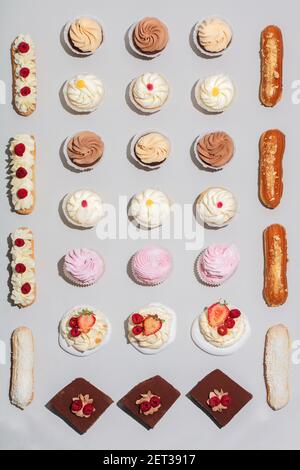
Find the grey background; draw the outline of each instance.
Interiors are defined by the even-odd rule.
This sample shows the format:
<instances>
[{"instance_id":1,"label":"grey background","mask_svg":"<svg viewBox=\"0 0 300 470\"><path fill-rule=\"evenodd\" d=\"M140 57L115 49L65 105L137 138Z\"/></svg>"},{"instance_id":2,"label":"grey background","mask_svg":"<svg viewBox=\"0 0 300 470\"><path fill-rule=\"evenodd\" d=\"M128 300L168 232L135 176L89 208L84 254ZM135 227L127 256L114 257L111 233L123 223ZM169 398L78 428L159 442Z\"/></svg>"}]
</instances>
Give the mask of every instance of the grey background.
<instances>
[{"instance_id":1,"label":"grey background","mask_svg":"<svg viewBox=\"0 0 300 470\"><path fill-rule=\"evenodd\" d=\"M0 338L8 347L12 331L23 324L32 327L36 340L36 400L26 411L22 412L10 405L8 397L10 363L0 368L0 448L25 449L65 448L84 449L194 449L299 448L299 367L292 366L292 397L290 405L279 413L272 412L266 404L262 365L264 340L267 327L282 321L289 327L293 340L300 337L298 286L300 258L297 224L299 209L299 108L291 102L291 83L299 77L299 8L291 1L270 0L246 2L215 0L213 4L191 0L186 2L129 0L124 3L116 0L28 1L2 1L0 28L1 79L7 84L7 105L2 107L0 181L1 231L0 256L1 295L0 300ZM145 243L132 241L99 241L94 231L76 231L63 224L58 213L59 200L69 191L82 187L90 187L99 191L105 201L116 204L120 195L131 196L138 191L155 185L180 203L192 203L200 192L208 186L220 184L230 188L239 199L240 211L234 222L222 231L206 231L205 242L236 242L241 252L241 266L235 277L221 288L211 290L200 286L193 274L193 265L198 252L187 252L183 242L162 241L174 254L175 269L169 281L157 288L143 288L136 285L127 277L126 268L129 257ZM115 406L111 406L98 423L84 436L80 437L61 420L47 410L45 405L54 394L76 377L83 376L117 400L136 383L155 374L161 374L182 392L182 396L153 432L147 431ZM249 343L234 356L223 358L210 357L196 348L190 338L190 324L204 306L220 297L228 298L248 314L253 330ZM198 381L217 366L254 394L253 402L222 432L184 396ZM103 351L84 359L69 356L57 345L57 326L63 312L79 303L94 304L108 315L114 328L111 342ZM26 218L11 213L6 194L6 145L11 136L21 132L35 133L37 141L37 204L35 212ZM175 309L178 316L177 342L155 357L141 355L126 343L122 322L131 312L151 301L159 301ZM38 291L37 301L31 308L19 311L7 302L7 235L21 224L30 226L35 232ZM289 300L283 308L271 310L266 307L261 295L263 276L262 232L266 225L275 222L284 223L288 231L289 253ZM263 130L277 126L288 135L285 162L285 191L281 206L272 212L263 208L257 198L258 139ZM16 114L10 104L11 71L9 53L11 42L21 32L30 33L36 43L38 63L38 109L30 118L22 118ZM259 69L259 39L261 30L270 23L281 25L285 40L285 86L283 102L273 110L264 109L258 101ZM162 72L169 79L173 95L167 107L156 115L143 117L130 110L125 101L125 89L131 79L146 70ZM73 288L58 276L57 263L67 250L78 245L97 249L106 258L107 270L102 281L90 289ZM168 24L171 39L168 48L161 57L150 62L136 59L127 52L123 37L131 23L146 15L156 15ZM103 79L107 91L104 103L97 112L88 116L74 116L65 111L60 102L59 89L65 80L80 72L93 72ZM64 168L59 155L60 146L65 137L85 128L99 132L106 144L105 158L93 173L76 174ZM235 104L222 116L205 116L194 108L191 101L191 90L197 79L216 72L227 72L236 83L238 92ZM231 50L219 60L200 59L189 46L189 34L196 21L214 13L228 19L235 31ZM200 171L190 158L190 147L196 135L213 130L226 130L234 138L237 149L233 162L217 175ZM156 128L170 137L173 147L173 157L155 174L136 169L126 158L126 148L131 136L149 128ZM104 28L105 40L100 50L89 58L74 58L66 53L60 43L60 32L65 22L81 14L91 14L99 18Z\"/></svg>"}]
</instances>

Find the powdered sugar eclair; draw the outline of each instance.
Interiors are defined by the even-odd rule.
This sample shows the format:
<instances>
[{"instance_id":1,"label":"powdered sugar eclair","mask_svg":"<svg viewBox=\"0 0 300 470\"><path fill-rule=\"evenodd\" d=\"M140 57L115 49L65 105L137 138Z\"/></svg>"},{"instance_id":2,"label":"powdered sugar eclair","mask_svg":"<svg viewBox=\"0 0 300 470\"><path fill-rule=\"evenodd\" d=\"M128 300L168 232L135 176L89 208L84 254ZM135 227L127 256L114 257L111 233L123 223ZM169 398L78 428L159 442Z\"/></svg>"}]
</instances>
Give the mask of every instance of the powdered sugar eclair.
<instances>
[{"instance_id":1,"label":"powdered sugar eclair","mask_svg":"<svg viewBox=\"0 0 300 470\"><path fill-rule=\"evenodd\" d=\"M269 329L266 335L264 361L264 372L267 391L267 400L270 407L276 411L280 410L288 404L290 399L290 380L289 376L290 368L290 362L291 342L289 332L287 327L281 324L273 326Z\"/></svg>"},{"instance_id":2,"label":"powdered sugar eclair","mask_svg":"<svg viewBox=\"0 0 300 470\"><path fill-rule=\"evenodd\" d=\"M23 410L32 403L34 396L34 339L31 330L26 327L20 327L13 332L12 339L12 367L11 376L10 399L12 404Z\"/></svg>"},{"instance_id":3,"label":"powdered sugar eclair","mask_svg":"<svg viewBox=\"0 0 300 470\"><path fill-rule=\"evenodd\" d=\"M29 35L20 34L13 42L11 50L12 63L13 85L13 101L16 112L23 116L29 116L36 110L37 94L36 60L34 43Z\"/></svg>"},{"instance_id":4,"label":"powdered sugar eclair","mask_svg":"<svg viewBox=\"0 0 300 470\"><path fill-rule=\"evenodd\" d=\"M11 293L11 299L13 304L21 308L30 306L34 303L36 296L35 258L34 251L34 240L32 231L24 227L20 227L11 236L11 247L10 251L11 261L11 284L12 288Z\"/></svg>"},{"instance_id":5,"label":"powdered sugar eclair","mask_svg":"<svg viewBox=\"0 0 300 470\"><path fill-rule=\"evenodd\" d=\"M10 186L12 202L15 211L20 214L27 215L33 211L35 204L35 171L36 149L35 137L27 134L20 134L13 138L10 143L10 153L11 157L10 164L10 171L11 179Z\"/></svg>"}]
</instances>

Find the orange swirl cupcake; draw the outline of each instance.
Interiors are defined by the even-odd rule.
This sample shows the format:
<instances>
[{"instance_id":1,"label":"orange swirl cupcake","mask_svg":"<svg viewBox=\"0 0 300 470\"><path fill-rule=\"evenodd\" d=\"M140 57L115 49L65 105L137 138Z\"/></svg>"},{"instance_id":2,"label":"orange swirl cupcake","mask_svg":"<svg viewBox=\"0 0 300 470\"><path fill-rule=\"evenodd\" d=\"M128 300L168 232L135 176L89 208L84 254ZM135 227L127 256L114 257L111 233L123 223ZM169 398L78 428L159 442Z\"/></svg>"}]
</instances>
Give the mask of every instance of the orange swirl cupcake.
<instances>
[{"instance_id":1,"label":"orange swirl cupcake","mask_svg":"<svg viewBox=\"0 0 300 470\"><path fill-rule=\"evenodd\" d=\"M225 165L229 163L233 157L234 153L234 143L231 137L225 132L215 132L209 133L197 139L195 147L195 153L200 162L205 168L209 168L213 169L218 170L222 169Z\"/></svg>"},{"instance_id":2,"label":"orange swirl cupcake","mask_svg":"<svg viewBox=\"0 0 300 470\"><path fill-rule=\"evenodd\" d=\"M93 132L89 131L83 131L76 134L72 137L68 139L65 144L65 156L69 165L79 170L88 170L93 168L102 158L104 151L104 144L100 136Z\"/></svg>"},{"instance_id":3,"label":"orange swirl cupcake","mask_svg":"<svg viewBox=\"0 0 300 470\"><path fill-rule=\"evenodd\" d=\"M147 57L154 57L158 55L166 48L169 38L169 34L167 26L163 22L158 19L154 17L145 17L132 27L130 31L130 43L133 51L140 55Z\"/></svg>"}]
</instances>

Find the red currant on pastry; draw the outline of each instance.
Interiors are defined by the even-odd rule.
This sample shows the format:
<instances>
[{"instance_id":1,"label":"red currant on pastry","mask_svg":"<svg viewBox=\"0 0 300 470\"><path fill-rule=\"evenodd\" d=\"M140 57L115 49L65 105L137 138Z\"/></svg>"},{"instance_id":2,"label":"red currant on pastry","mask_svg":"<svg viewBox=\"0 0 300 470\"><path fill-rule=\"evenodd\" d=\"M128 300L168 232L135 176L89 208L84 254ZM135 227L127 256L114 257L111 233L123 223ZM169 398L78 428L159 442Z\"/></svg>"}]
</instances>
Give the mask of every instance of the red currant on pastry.
<instances>
[{"instance_id":1,"label":"red currant on pastry","mask_svg":"<svg viewBox=\"0 0 300 470\"><path fill-rule=\"evenodd\" d=\"M28 173L26 169L22 167L19 167L16 172L16 177L20 179L22 179L26 177Z\"/></svg>"},{"instance_id":2,"label":"red currant on pastry","mask_svg":"<svg viewBox=\"0 0 300 470\"><path fill-rule=\"evenodd\" d=\"M82 408L82 404L81 400L74 400L71 405L71 411L77 413L75 412L79 412Z\"/></svg>"},{"instance_id":3,"label":"red currant on pastry","mask_svg":"<svg viewBox=\"0 0 300 470\"><path fill-rule=\"evenodd\" d=\"M211 408L214 408L219 406L221 402L219 398L216 396L211 398L210 398L208 403Z\"/></svg>"},{"instance_id":4,"label":"red currant on pastry","mask_svg":"<svg viewBox=\"0 0 300 470\"><path fill-rule=\"evenodd\" d=\"M28 191L24 188L22 188L17 191L17 195L18 199L23 199L27 197L28 193Z\"/></svg>"},{"instance_id":5,"label":"red currant on pastry","mask_svg":"<svg viewBox=\"0 0 300 470\"><path fill-rule=\"evenodd\" d=\"M161 402L160 397L156 396L154 396L150 399L150 403L153 408L157 408L160 404Z\"/></svg>"},{"instance_id":6,"label":"red currant on pastry","mask_svg":"<svg viewBox=\"0 0 300 470\"><path fill-rule=\"evenodd\" d=\"M79 336L80 336L81 332L78 327L75 327L71 329L70 334L71 336L75 338Z\"/></svg>"},{"instance_id":7,"label":"red currant on pastry","mask_svg":"<svg viewBox=\"0 0 300 470\"><path fill-rule=\"evenodd\" d=\"M217 331L219 332L217 333L221 336L226 336L228 334L228 330L226 326L224 325L225 326L220 326Z\"/></svg>"},{"instance_id":8,"label":"red currant on pastry","mask_svg":"<svg viewBox=\"0 0 300 470\"><path fill-rule=\"evenodd\" d=\"M135 326L132 330L133 334L136 336L137 336L143 333L143 327L139 326Z\"/></svg>"},{"instance_id":9,"label":"red currant on pastry","mask_svg":"<svg viewBox=\"0 0 300 470\"><path fill-rule=\"evenodd\" d=\"M31 292L31 285L28 283L26 283L22 285L21 290L22 294L27 295Z\"/></svg>"},{"instance_id":10,"label":"red currant on pastry","mask_svg":"<svg viewBox=\"0 0 300 470\"><path fill-rule=\"evenodd\" d=\"M235 319L240 317L241 315L241 314L240 310L236 309L232 309L230 312L230 318Z\"/></svg>"},{"instance_id":11,"label":"red currant on pastry","mask_svg":"<svg viewBox=\"0 0 300 470\"><path fill-rule=\"evenodd\" d=\"M23 41L19 43L18 47L18 51L21 53L26 53L28 52L30 48L29 44L24 41Z\"/></svg>"},{"instance_id":12,"label":"red currant on pastry","mask_svg":"<svg viewBox=\"0 0 300 470\"><path fill-rule=\"evenodd\" d=\"M82 411L85 416L91 416L92 414L95 410L94 406L91 404L86 404L83 408L83 410Z\"/></svg>"},{"instance_id":13,"label":"red currant on pastry","mask_svg":"<svg viewBox=\"0 0 300 470\"><path fill-rule=\"evenodd\" d=\"M224 407L228 408L231 404L232 402L232 398L227 394L225 394L221 399L221 403Z\"/></svg>"},{"instance_id":14,"label":"red currant on pastry","mask_svg":"<svg viewBox=\"0 0 300 470\"><path fill-rule=\"evenodd\" d=\"M151 409L151 405L149 401L145 401L140 404L140 408L141 412L145 413L149 411Z\"/></svg>"},{"instance_id":15,"label":"red currant on pastry","mask_svg":"<svg viewBox=\"0 0 300 470\"><path fill-rule=\"evenodd\" d=\"M76 317L72 317L69 322L69 326L72 328L78 327L78 319Z\"/></svg>"},{"instance_id":16,"label":"red currant on pastry","mask_svg":"<svg viewBox=\"0 0 300 470\"><path fill-rule=\"evenodd\" d=\"M137 313L136 313L132 315L132 322L137 325L142 323L144 319L143 316Z\"/></svg>"},{"instance_id":17,"label":"red currant on pastry","mask_svg":"<svg viewBox=\"0 0 300 470\"><path fill-rule=\"evenodd\" d=\"M225 327L229 329L233 329L236 323L234 319L230 318L226 319L226 320L224 324Z\"/></svg>"},{"instance_id":18,"label":"red currant on pastry","mask_svg":"<svg viewBox=\"0 0 300 470\"><path fill-rule=\"evenodd\" d=\"M18 247L18 248L22 248L25 244L25 241L21 238L17 238L14 243L14 245Z\"/></svg>"},{"instance_id":19,"label":"red currant on pastry","mask_svg":"<svg viewBox=\"0 0 300 470\"><path fill-rule=\"evenodd\" d=\"M27 78L28 77L30 73L30 69L27 67L23 67L19 70L21 71L19 72L21 77L23 78Z\"/></svg>"},{"instance_id":20,"label":"red currant on pastry","mask_svg":"<svg viewBox=\"0 0 300 470\"><path fill-rule=\"evenodd\" d=\"M14 148L14 151L17 156L22 157L26 149L25 145L22 143L17 144Z\"/></svg>"},{"instance_id":21,"label":"red currant on pastry","mask_svg":"<svg viewBox=\"0 0 300 470\"><path fill-rule=\"evenodd\" d=\"M20 93L23 97L24 97L28 96L31 92L31 91L30 87L26 86L25 86L21 88Z\"/></svg>"},{"instance_id":22,"label":"red currant on pastry","mask_svg":"<svg viewBox=\"0 0 300 470\"><path fill-rule=\"evenodd\" d=\"M17 263L15 267L15 270L18 274L22 274L26 272L26 266L22 263Z\"/></svg>"}]
</instances>

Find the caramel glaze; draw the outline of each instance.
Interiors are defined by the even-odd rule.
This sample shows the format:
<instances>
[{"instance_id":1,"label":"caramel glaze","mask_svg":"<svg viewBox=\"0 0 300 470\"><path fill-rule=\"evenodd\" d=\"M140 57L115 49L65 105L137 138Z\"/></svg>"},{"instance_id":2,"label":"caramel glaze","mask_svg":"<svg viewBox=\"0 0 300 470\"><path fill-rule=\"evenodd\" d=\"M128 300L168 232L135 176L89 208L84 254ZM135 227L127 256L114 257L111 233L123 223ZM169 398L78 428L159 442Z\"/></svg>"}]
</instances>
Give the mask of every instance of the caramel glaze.
<instances>
[{"instance_id":1,"label":"caramel glaze","mask_svg":"<svg viewBox=\"0 0 300 470\"><path fill-rule=\"evenodd\" d=\"M264 290L263 292L265 300L268 306L273 307L277 307L284 304L287 300L288 294L287 267L288 258L287 251L287 246L286 231L284 227L277 224L275 224L268 227L264 232L264 253L265 261L264 284Z\"/></svg>"},{"instance_id":2,"label":"caramel glaze","mask_svg":"<svg viewBox=\"0 0 300 470\"><path fill-rule=\"evenodd\" d=\"M260 151L259 180L259 193L261 202L268 208L273 209L277 207L280 204L283 193L283 159L285 148L285 136L280 130L270 130L262 134L259 147Z\"/></svg>"},{"instance_id":3,"label":"caramel glaze","mask_svg":"<svg viewBox=\"0 0 300 470\"><path fill-rule=\"evenodd\" d=\"M280 100L282 96L283 78L283 40L281 31L277 26L271 25L264 29L261 36L261 74L260 97L262 104L267 107L274 107Z\"/></svg>"}]
</instances>

